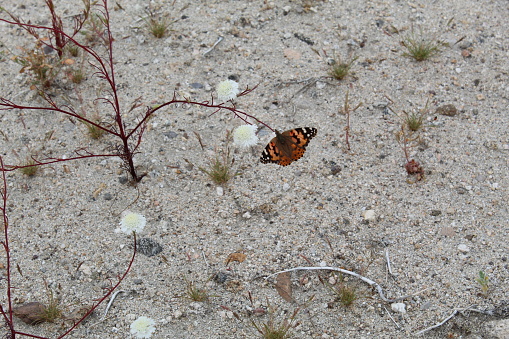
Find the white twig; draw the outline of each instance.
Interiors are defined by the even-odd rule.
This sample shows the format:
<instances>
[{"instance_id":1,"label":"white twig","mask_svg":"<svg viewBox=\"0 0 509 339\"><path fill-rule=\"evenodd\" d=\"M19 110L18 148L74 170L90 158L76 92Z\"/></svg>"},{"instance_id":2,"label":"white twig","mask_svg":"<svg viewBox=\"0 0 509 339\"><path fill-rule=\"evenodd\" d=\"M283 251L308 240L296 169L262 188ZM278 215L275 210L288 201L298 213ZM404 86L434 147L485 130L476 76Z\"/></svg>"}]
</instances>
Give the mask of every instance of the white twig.
<instances>
[{"instance_id":1,"label":"white twig","mask_svg":"<svg viewBox=\"0 0 509 339\"><path fill-rule=\"evenodd\" d=\"M339 268L331 267L298 267L289 269L282 271L276 272L264 278L267 279L278 274L288 272L302 270L323 270L336 271L356 277L360 279L371 286L376 289L381 299L387 302L391 303L396 302L410 297L414 295L409 295L393 299L386 298L380 285L366 277L360 275L354 272Z\"/></svg>"},{"instance_id":2,"label":"white twig","mask_svg":"<svg viewBox=\"0 0 509 339\"><path fill-rule=\"evenodd\" d=\"M389 273L390 274L394 276L390 262L389 254L388 249L386 249L385 254L387 265L387 266Z\"/></svg>"},{"instance_id":3,"label":"white twig","mask_svg":"<svg viewBox=\"0 0 509 339\"><path fill-rule=\"evenodd\" d=\"M88 330L92 327L93 327L99 324L105 320L106 318L106 316L114 300L119 293L126 292L123 290L117 290L119 291L115 291L111 296L111 298L107 305L103 315L97 322L89 326L88 327L86 331L88 335Z\"/></svg>"},{"instance_id":4,"label":"white twig","mask_svg":"<svg viewBox=\"0 0 509 339\"><path fill-rule=\"evenodd\" d=\"M105 310L103 315L100 320L101 321L105 319L107 314L109 310L109 309L113 303L114 300L119 293L121 293L126 292L123 290L117 290L119 291L115 291L111 296L111 298Z\"/></svg>"},{"instance_id":5,"label":"white twig","mask_svg":"<svg viewBox=\"0 0 509 339\"><path fill-rule=\"evenodd\" d=\"M415 333L415 335L419 335L424 333L428 331L441 326L451 319L452 318L458 313L459 313L459 310L455 310L451 315L446 318L441 322L425 329Z\"/></svg>"},{"instance_id":6,"label":"white twig","mask_svg":"<svg viewBox=\"0 0 509 339\"><path fill-rule=\"evenodd\" d=\"M203 56L205 56L214 50L217 45L224 39L222 36L220 36L217 41L213 44L211 48L207 50L203 53Z\"/></svg>"},{"instance_id":7,"label":"white twig","mask_svg":"<svg viewBox=\"0 0 509 339\"><path fill-rule=\"evenodd\" d=\"M476 307L473 305L468 307L454 310L454 312L442 321L432 326L418 332L414 335L419 335L438 327L442 326L444 324L460 312L471 311L483 314L489 315L493 315L492 312L488 311L484 311L475 309L472 307Z\"/></svg>"},{"instance_id":8,"label":"white twig","mask_svg":"<svg viewBox=\"0 0 509 339\"><path fill-rule=\"evenodd\" d=\"M400 326L394 319L390 313L385 306L383 306L389 316L394 323L400 330L401 327Z\"/></svg>"},{"instance_id":9,"label":"white twig","mask_svg":"<svg viewBox=\"0 0 509 339\"><path fill-rule=\"evenodd\" d=\"M202 255L206 265L207 265L208 268L210 266L206 258L206 256L203 250L202 251Z\"/></svg>"}]
</instances>

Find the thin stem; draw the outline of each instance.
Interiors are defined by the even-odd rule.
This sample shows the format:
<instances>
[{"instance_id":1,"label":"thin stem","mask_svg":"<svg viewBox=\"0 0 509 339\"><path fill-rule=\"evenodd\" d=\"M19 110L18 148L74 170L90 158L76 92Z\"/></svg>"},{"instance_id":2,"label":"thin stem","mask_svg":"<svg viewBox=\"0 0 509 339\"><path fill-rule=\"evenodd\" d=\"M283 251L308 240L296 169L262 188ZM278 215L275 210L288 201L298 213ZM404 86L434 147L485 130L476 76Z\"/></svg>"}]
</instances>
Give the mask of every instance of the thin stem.
<instances>
[{"instance_id":1,"label":"thin stem","mask_svg":"<svg viewBox=\"0 0 509 339\"><path fill-rule=\"evenodd\" d=\"M7 213L7 202L8 196L6 175L4 163L2 157L0 157L0 168L2 171L2 189L1 193L2 201L2 207L0 208L3 216L3 222L4 238L2 242L6 255L6 271L7 291L8 313L9 313L7 321L12 333L13 329L13 320L12 303L11 288L12 290L11 281L11 267L10 252L8 232L9 223ZM2 307L1 311L5 318L5 312Z\"/></svg>"},{"instance_id":2,"label":"thin stem","mask_svg":"<svg viewBox=\"0 0 509 339\"><path fill-rule=\"evenodd\" d=\"M92 308L69 329L64 333L57 338L58 339L63 338L73 330L87 317L102 303L114 292L125 278L131 269L136 255L137 250L136 239L136 234L137 233L133 232L133 236L134 248L132 257L126 270L123 274L118 280L116 284L108 290L108 291Z\"/></svg>"}]
</instances>

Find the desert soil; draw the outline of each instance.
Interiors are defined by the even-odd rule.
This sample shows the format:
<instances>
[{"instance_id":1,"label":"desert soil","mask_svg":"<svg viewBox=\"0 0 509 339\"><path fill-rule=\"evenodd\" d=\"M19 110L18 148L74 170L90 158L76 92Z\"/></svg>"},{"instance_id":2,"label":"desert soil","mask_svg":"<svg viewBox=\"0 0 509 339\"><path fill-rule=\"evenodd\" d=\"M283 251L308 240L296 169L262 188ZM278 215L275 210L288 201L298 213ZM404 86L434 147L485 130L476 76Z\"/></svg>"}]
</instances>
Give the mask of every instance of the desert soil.
<instances>
[{"instance_id":1,"label":"desert soil","mask_svg":"<svg viewBox=\"0 0 509 339\"><path fill-rule=\"evenodd\" d=\"M18 171L7 173L11 255L14 305L48 300L48 289L53 291L68 318L77 309L91 304L125 271L133 251L133 237L116 231L123 210L144 214L148 222L140 236L161 245L163 251L151 257L140 252L104 320L105 303L68 337L75 338L129 338L129 326L139 315L155 319L157 329L152 338L251 338L259 336L252 323L281 322L296 313L289 335L294 338L407 338L445 319L457 309L491 310L502 317L462 311L443 325L422 335L427 338L503 338L507 333L508 294L509 186L508 171L508 4L506 0L394 1L150 1L151 10L175 20L168 35L159 40L149 34L144 24L149 1L120 0L110 4L116 78L126 121L133 124L145 108L171 100L174 92L197 101L209 100L220 80L235 79L242 88L259 86L249 95L236 99L237 107L280 131L305 126L319 129L303 158L286 167L258 162L262 150L273 135L267 128L260 129L260 143L248 150L228 144L227 131L244 123L232 114L194 106L169 106L150 120L135 162L147 175L136 188L128 184L119 158L94 158L46 166L31 178ZM87 134L85 125L50 111L1 110L1 154L6 164L21 164L28 154L65 158L81 147L100 154L112 151L117 141L109 136L94 141ZM33 45L33 39L20 30L1 22L0 27L3 56L0 81L1 96L26 105L47 106L30 88L30 78L10 57ZM76 87L62 75L51 89L54 100L108 120L112 113L108 107L94 104L93 99L110 94L85 63L86 80ZM264 278L278 271L303 266L329 266L351 270L380 284L387 298L404 297L405 312L397 311L372 288L359 279L326 271L300 271L291 273L292 303L282 299L275 287L276 277ZM424 114L424 123L409 146L409 158L420 162L424 176L407 175L405 153L395 137L404 122L404 113ZM443 42L440 53L420 63L403 55L406 50L400 42L412 32ZM224 154L228 146L234 158L233 170L239 173L223 186L216 185L199 168L206 168L217 154ZM49 24L44 2L32 0L21 4L6 1L2 6L32 23ZM72 321L29 326L16 319L19 330L55 339ZM350 75L340 81L327 77L332 58L353 62ZM56 1L57 10L67 21L81 9L81 1ZM342 285L355 289L358 298L348 307L343 306L333 291ZM350 151L345 140L346 116L342 112L348 92L351 107L362 104L350 117ZM207 290L209 301L199 302L189 300L189 285ZM490 278L486 295L476 279L481 270ZM244 253L245 261L226 262L231 253ZM451 104L458 110L447 115L437 108ZM132 111L128 110L138 97L142 106ZM225 39L204 56L221 36Z\"/></svg>"}]
</instances>

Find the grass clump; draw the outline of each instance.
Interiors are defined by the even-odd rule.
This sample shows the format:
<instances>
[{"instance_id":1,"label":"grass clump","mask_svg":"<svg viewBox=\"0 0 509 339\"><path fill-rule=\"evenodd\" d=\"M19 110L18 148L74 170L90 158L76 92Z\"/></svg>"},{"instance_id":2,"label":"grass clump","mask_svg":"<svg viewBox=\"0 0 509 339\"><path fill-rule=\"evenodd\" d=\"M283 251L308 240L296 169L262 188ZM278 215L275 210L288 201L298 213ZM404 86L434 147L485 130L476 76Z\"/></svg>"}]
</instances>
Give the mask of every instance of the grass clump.
<instances>
[{"instance_id":1,"label":"grass clump","mask_svg":"<svg viewBox=\"0 0 509 339\"><path fill-rule=\"evenodd\" d=\"M233 177L238 174L233 172L232 166L234 162L234 158L231 156L229 147L227 147L225 152L221 155L216 154L215 158L211 160L207 168L199 167L200 171L206 173L214 183L221 185L225 184Z\"/></svg>"},{"instance_id":2,"label":"grass clump","mask_svg":"<svg viewBox=\"0 0 509 339\"><path fill-rule=\"evenodd\" d=\"M45 305L41 315L40 316L43 321L48 322L53 322L62 316L62 311L60 307L59 306L59 302L57 298L55 298L52 291L48 289L48 300L48 305Z\"/></svg>"},{"instance_id":3,"label":"grass clump","mask_svg":"<svg viewBox=\"0 0 509 339\"><path fill-rule=\"evenodd\" d=\"M69 74L69 77L74 84L78 84L82 83L85 78L85 74L83 70L83 69L80 68L72 70Z\"/></svg>"},{"instance_id":4,"label":"grass clump","mask_svg":"<svg viewBox=\"0 0 509 339\"><path fill-rule=\"evenodd\" d=\"M339 284L331 284L326 281L326 286L334 293L335 297L335 301L340 302L343 306L348 307L352 305L354 301L358 299L357 289L355 287L348 284L344 282L344 277L341 275L339 275Z\"/></svg>"},{"instance_id":5,"label":"grass clump","mask_svg":"<svg viewBox=\"0 0 509 339\"><path fill-rule=\"evenodd\" d=\"M27 158L24 164L22 165L25 167L21 167L20 170L23 174L30 177L35 175L37 172L39 167L37 165L36 161L30 157L27 157Z\"/></svg>"},{"instance_id":6,"label":"grass clump","mask_svg":"<svg viewBox=\"0 0 509 339\"><path fill-rule=\"evenodd\" d=\"M165 16L158 15L151 11L148 11L148 18L144 19L147 28L150 33L156 38L162 38L167 35L170 26L173 22Z\"/></svg>"},{"instance_id":7,"label":"grass clump","mask_svg":"<svg viewBox=\"0 0 509 339\"><path fill-rule=\"evenodd\" d=\"M413 112L409 114L405 112L404 111L405 115L404 122L408 129L414 132L419 130L422 126L423 122L424 114L420 114Z\"/></svg>"},{"instance_id":8,"label":"grass clump","mask_svg":"<svg viewBox=\"0 0 509 339\"><path fill-rule=\"evenodd\" d=\"M350 60L351 61L345 62L341 61L340 57L335 57L332 61L330 66L329 73L330 76L337 80L341 80L345 78L345 77L349 75L351 68L353 64L358 58L359 57L355 57Z\"/></svg>"},{"instance_id":9,"label":"grass clump","mask_svg":"<svg viewBox=\"0 0 509 339\"><path fill-rule=\"evenodd\" d=\"M83 122L87 128L88 135L93 139L95 140L99 139L104 135L105 131L97 126L90 123L84 122Z\"/></svg>"},{"instance_id":10,"label":"grass clump","mask_svg":"<svg viewBox=\"0 0 509 339\"><path fill-rule=\"evenodd\" d=\"M192 281L188 281L186 280L187 287L186 288L186 296L191 300L197 302L205 302L209 300L210 296L206 289L197 287L195 283Z\"/></svg>"},{"instance_id":11,"label":"grass clump","mask_svg":"<svg viewBox=\"0 0 509 339\"><path fill-rule=\"evenodd\" d=\"M402 45L406 48L407 52L403 53L404 56L410 57L417 61L424 61L439 53L440 49L443 44L442 42L428 37L422 32L417 36L413 31L411 33L405 36L401 42Z\"/></svg>"},{"instance_id":12,"label":"grass clump","mask_svg":"<svg viewBox=\"0 0 509 339\"><path fill-rule=\"evenodd\" d=\"M296 317L300 310L298 307L290 316L278 321L274 316L275 310L269 307L269 319L265 322L258 322L258 323L251 319L251 323L258 333L265 339L283 339L292 338L291 329L299 325L299 322L297 322Z\"/></svg>"},{"instance_id":13,"label":"grass clump","mask_svg":"<svg viewBox=\"0 0 509 339\"><path fill-rule=\"evenodd\" d=\"M337 296L339 301L342 305L346 307L351 306L354 301L359 298L358 297L355 288L347 285L345 284L341 284L337 289Z\"/></svg>"}]
</instances>

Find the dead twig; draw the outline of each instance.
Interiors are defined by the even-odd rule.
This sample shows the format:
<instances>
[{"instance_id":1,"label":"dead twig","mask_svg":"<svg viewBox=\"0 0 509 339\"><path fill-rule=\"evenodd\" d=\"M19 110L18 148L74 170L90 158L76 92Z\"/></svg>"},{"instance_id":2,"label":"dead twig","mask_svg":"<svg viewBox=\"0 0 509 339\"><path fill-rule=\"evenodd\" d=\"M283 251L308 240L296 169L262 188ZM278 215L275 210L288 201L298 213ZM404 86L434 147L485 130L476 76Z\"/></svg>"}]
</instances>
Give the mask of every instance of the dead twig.
<instances>
[{"instance_id":1,"label":"dead twig","mask_svg":"<svg viewBox=\"0 0 509 339\"><path fill-rule=\"evenodd\" d=\"M422 292L422 291L409 295L392 299L386 298L380 285L370 279L360 275L354 272L339 268L331 267L297 267L295 268L289 269L277 272L265 277L266 280L273 276L277 275L281 273L296 271L301 270L324 270L335 271L339 272L356 277L361 280L368 284L372 287L376 289L381 299L386 302L393 303L402 300L406 299L415 295Z\"/></svg>"},{"instance_id":2,"label":"dead twig","mask_svg":"<svg viewBox=\"0 0 509 339\"><path fill-rule=\"evenodd\" d=\"M461 311L459 310L455 310L454 312L442 321L439 323L427 328L416 333L415 334L415 335L419 335L429 331L433 329L441 326L451 319L457 314Z\"/></svg>"},{"instance_id":3,"label":"dead twig","mask_svg":"<svg viewBox=\"0 0 509 339\"><path fill-rule=\"evenodd\" d=\"M464 308L454 310L450 315L440 322L434 325L415 333L415 335L419 335L439 327L443 325L459 313L462 313L468 311L477 313L489 316L502 317L506 317L509 312L507 312L507 304L503 303L500 305L492 309L488 310L479 310L474 308L473 309L474 305Z\"/></svg>"},{"instance_id":4,"label":"dead twig","mask_svg":"<svg viewBox=\"0 0 509 339\"><path fill-rule=\"evenodd\" d=\"M220 36L217 41L213 44L211 48L210 48L203 53L203 56L205 56L214 50L217 45L222 41L223 41L224 37Z\"/></svg>"},{"instance_id":5,"label":"dead twig","mask_svg":"<svg viewBox=\"0 0 509 339\"><path fill-rule=\"evenodd\" d=\"M390 318L397 327L399 330L401 327L394 319L390 313L385 306L383 306Z\"/></svg>"},{"instance_id":6,"label":"dead twig","mask_svg":"<svg viewBox=\"0 0 509 339\"><path fill-rule=\"evenodd\" d=\"M387 265L388 271L390 275L395 276L395 275L392 271L392 269L390 261L388 249L386 249L385 254Z\"/></svg>"}]
</instances>

